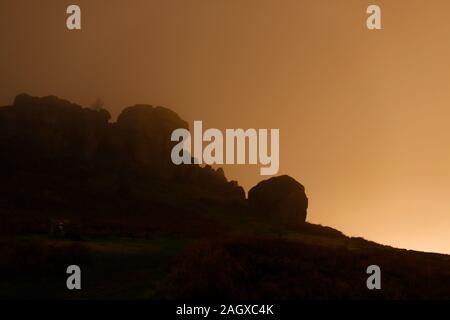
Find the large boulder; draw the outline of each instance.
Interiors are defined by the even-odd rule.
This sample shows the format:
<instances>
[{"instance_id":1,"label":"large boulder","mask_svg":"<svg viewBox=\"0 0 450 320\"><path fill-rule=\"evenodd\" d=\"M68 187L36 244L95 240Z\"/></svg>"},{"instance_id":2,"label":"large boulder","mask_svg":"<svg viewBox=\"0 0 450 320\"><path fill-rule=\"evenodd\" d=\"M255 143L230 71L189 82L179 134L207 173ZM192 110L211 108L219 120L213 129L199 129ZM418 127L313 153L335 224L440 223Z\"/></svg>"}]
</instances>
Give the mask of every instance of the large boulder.
<instances>
[{"instance_id":1,"label":"large boulder","mask_svg":"<svg viewBox=\"0 0 450 320\"><path fill-rule=\"evenodd\" d=\"M279 219L282 222L292 225L298 225L304 223L306 220L308 204L308 199L306 195L304 186L291 177L286 175L275 177L262 181L250 190L248 194L248 199L250 207L255 213Z\"/></svg>"},{"instance_id":2,"label":"large boulder","mask_svg":"<svg viewBox=\"0 0 450 320\"><path fill-rule=\"evenodd\" d=\"M104 144L102 147L100 156L107 162L114 162L125 170L132 170L142 174L148 174L162 178L169 179L173 176L175 168L170 159L171 150L175 143L171 141L171 134L173 130L180 128L188 128L187 122L183 120L174 112L166 108L140 104L125 108L119 116L117 122L113 124L112 129Z\"/></svg>"},{"instance_id":3,"label":"large boulder","mask_svg":"<svg viewBox=\"0 0 450 320\"><path fill-rule=\"evenodd\" d=\"M150 105L139 104L134 106L125 108L118 117L117 124L121 128L140 133L163 144L167 144L170 139L171 134L173 130L180 128L188 129L188 123L179 117L178 114L171 110L163 107L154 107Z\"/></svg>"}]
</instances>

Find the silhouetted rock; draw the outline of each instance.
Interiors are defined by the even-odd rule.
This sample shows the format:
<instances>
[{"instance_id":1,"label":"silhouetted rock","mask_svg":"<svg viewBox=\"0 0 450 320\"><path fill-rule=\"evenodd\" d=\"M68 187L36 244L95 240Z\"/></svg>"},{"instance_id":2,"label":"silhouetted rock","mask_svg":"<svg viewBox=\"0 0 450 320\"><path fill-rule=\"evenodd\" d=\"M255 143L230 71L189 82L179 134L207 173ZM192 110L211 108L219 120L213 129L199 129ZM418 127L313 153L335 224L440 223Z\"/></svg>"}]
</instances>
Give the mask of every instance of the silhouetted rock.
<instances>
[{"instance_id":1,"label":"silhouetted rock","mask_svg":"<svg viewBox=\"0 0 450 320\"><path fill-rule=\"evenodd\" d=\"M235 183L228 182L222 169L216 170L209 166L189 165L175 166L170 157L172 148L177 142L171 142L171 133L178 128L188 128L188 124L174 112L165 108L146 105L137 105L125 108L114 124L109 122L110 116L108 112L100 107L93 108L85 108L54 96L42 97L34 97L21 93L15 99L13 105L0 108L0 175L9 175L18 177L23 174L36 181L26 186L39 202L49 206L49 202L61 201L67 205L74 202L88 206L100 201L99 196L118 200L115 192L119 191L126 203L125 196L135 197L133 201L151 201L141 196L145 192L153 192L156 200L164 198L166 202L181 203L181 197L188 202L194 197L213 199L218 202L245 202L245 191ZM70 192L64 191L63 185L82 191ZM92 197L89 201L78 201L82 195ZM54 176L62 181L48 185ZM17 177L18 188L23 186Z\"/></svg>"},{"instance_id":2,"label":"silhouetted rock","mask_svg":"<svg viewBox=\"0 0 450 320\"><path fill-rule=\"evenodd\" d=\"M250 190L248 194L248 199L251 209L261 215L266 215L278 218L283 222L296 225L299 224L304 223L306 220L308 204L308 199L305 193L304 186L291 177L286 175L275 177L262 181Z\"/></svg>"},{"instance_id":3,"label":"silhouetted rock","mask_svg":"<svg viewBox=\"0 0 450 320\"><path fill-rule=\"evenodd\" d=\"M108 154L100 154L105 161L121 169L135 171L140 174L145 174L164 179L170 179L174 177L175 167L171 162L170 155L171 150L174 144L170 139L172 131L178 128L188 128L187 122L183 120L174 112L168 109L161 107L153 107L149 105L136 105L134 106L125 108L119 116L117 122L113 124L111 129L102 146L101 152L105 152Z\"/></svg>"},{"instance_id":4,"label":"silhouetted rock","mask_svg":"<svg viewBox=\"0 0 450 320\"><path fill-rule=\"evenodd\" d=\"M72 167L78 167L90 164L97 151L98 146L106 130L110 116L106 110L94 111L52 96L40 98L34 97L25 94L21 94L16 97L13 106L0 108L0 147L2 151L2 157L0 161L4 164L3 169L13 166L18 170L23 166L43 171L52 170L66 170Z\"/></svg>"}]
</instances>

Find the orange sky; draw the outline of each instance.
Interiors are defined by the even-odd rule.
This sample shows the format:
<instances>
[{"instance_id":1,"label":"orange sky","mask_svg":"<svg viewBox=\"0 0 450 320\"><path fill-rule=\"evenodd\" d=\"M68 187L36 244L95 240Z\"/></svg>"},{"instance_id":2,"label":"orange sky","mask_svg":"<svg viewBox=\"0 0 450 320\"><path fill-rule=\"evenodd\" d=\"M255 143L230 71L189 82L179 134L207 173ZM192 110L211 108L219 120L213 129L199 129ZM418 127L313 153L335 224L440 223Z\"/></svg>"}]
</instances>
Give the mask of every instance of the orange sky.
<instances>
[{"instance_id":1,"label":"orange sky","mask_svg":"<svg viewBox=\"0 0 450 320\"><path fill-rule=\"evenodd\" d=\"M10 104L17 93L24 92L39 96L53 94L89 106L99 96L115 117L125 106L141 103L168 106L190 122L202 119L205 127L224 128L280 128L280 173L290 174L305 185L310 200L309 221L334 227L348 234L400 247L450 253L450 95L450 2L446 0L417 1L413 0L380 1L290 0L115 0L77 1L43 0L38 1L2 0L0 4L0 105ZM239 180L247 189L260 180L259 167L225 167L228 178ZM65 24L67 6L75 2L82 8L82 31L67 31ZM369 31L365 27L366 9L369 4L381 5L383 31Z\"/></svg>"}]
</instances>

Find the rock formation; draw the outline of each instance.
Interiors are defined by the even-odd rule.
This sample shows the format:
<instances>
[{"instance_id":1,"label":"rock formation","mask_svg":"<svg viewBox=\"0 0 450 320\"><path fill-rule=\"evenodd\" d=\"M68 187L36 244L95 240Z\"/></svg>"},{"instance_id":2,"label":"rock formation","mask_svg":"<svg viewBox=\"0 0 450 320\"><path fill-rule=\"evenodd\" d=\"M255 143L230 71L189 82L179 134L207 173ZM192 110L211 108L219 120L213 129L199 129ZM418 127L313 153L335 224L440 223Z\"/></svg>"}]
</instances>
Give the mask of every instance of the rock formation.
<instances>
[{"instance_id":1,"label":"rock formation","mask_svg":"<svg viewBox=\"0 0 450 320\"><path fill-rule=\"evenodd\" d=\"M250 190L248 194L248 199L250 207L254 212L263 216L269 216L277 219L290 225L298 225L304 223L306 220L308 204L308 199L306 195L304 186L288 175L284 175L262 181Z\"/></svg>"},{"instance_id":2,"label":"rock formation","mask_svg":"<svg viewBox=\"0 0 450 320\"><path fill-rule=\"evenodd\" d=\"M136 105L124 109L115 123L109 122L111 116L106 110L85 108L53 96L39 98L21 94L16 97L12 106L0 107L0 176L14 171L18 176L22 173L43 181L53 176L62 178L75 187L75 181L82 190L89 189L88 186L97 186L107 181L116 181L106 185L127 184L116 187L121 190L132 188L157 189L157 185L164 185L169 196L173 195L172 191L183 189L188 191L196 188L195 196L200 196L204 193L222 200L233 200L245 201L245 192L234 182L229 182L225 177L222 169L192 165L175 166L171 161L170 152L174 143L170 140L171 132L178 128L188 128L188 124L174 112L166 108L147 105Z\"/></svg>"}]
</instances>

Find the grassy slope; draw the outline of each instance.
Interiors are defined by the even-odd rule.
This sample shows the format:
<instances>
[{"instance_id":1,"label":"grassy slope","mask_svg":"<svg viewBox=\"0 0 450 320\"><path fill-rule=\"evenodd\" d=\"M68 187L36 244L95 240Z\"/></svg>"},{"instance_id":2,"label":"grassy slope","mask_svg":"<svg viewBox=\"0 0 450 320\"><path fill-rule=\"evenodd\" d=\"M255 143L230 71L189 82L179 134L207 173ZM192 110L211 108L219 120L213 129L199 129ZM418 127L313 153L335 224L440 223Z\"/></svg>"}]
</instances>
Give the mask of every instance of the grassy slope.
<instances>
[{"instance_id":1,"label":"grassy slope","mask_svg":"<svg viewBox=\"0 0 450 320\"><path fill-rule=\"evenodd\" d=\"M240 295L244 298L294 298L298 297L323 298L349 294L351 298L359 297L364 288L353 291L348 287L355 277L359 284L365 284L364 266L372 261L387 266L386 282L394 284L396 291L388 291L388 298L404 298L403 291L410 290L405 297L414 297L413 281L416 276L425 277L424 282L438 283L440 276L445 277L443 285L447 286L450 275L450 256L412 252L383 246L357 238L349 238L332 229L308 224L302 228L288 228L278 225L276 221L263 221L255 216L241 215L230 216L226 211L213 210L205 214L228 232L211 237L211 233L191 235L161 235L150 238L131 238L119 237L86 239L82 241L74 241L52 238L47 235L20 236L1 240L0 245L5 261L2 274L9 275L0 281L0 298L4 298L125 299L156 299L164 297L196 297L208 296L208 291L219 290L218 295L227 298ZM188 250L192 249L214 253L219 247L218 268L215 262L209 267L215 275L211 282L223 274L222 265L232 260L248 269L247 276L252 278L252 262L246 261L253 256L255 263L259 263L261 272L268 272L262 277L254 280L257 286L249 282L243 293L235 288L216 289L183 283L187 279L195 279L197 271L206 273L211 270L201 270L211 262ZM75 293L65 289L65 266L79 261L82 266L83 276L83 290ZM292 290L291 286L298 287L315 278L318 284L335 288L330 293L325 290L309 292ZM24 261L22 255L15 253L9 261L7 248L20 248L9 252L27 252L28 259ZM424 296L450 298L449 289ZM275 287L266 292L264 281L271 277ZM291 259L287 263L267 261L268 256L278 260ZM241 281L232 274L225 282ZM292 296L275 293L282 288ZM69 252L64 260L60 258L61 252ZM297 271L305 273L305 278L298 278ZM339 276L341 268L347 268L348 272ZM252 295L252 291L262 292L261 296ZM209 247L210 243L218 244L214 250ZM260 246L267 246L267 252L262 252ZM289 278L299 283L289 283ZM208 244L206 250L202 249L204 244ZM278 274L285 274L280 278L276 278ZM81 255L78 246L83 248ZM80 259L86 255L88 259ZM177 288L179 282L182 289ZM304 260L298 260L298 255Z\"/></svg>"}]
</instances>

